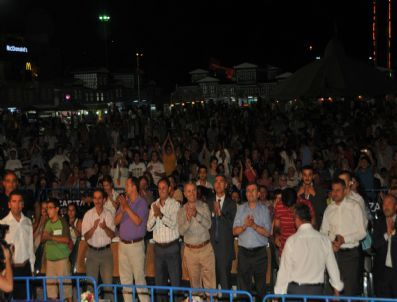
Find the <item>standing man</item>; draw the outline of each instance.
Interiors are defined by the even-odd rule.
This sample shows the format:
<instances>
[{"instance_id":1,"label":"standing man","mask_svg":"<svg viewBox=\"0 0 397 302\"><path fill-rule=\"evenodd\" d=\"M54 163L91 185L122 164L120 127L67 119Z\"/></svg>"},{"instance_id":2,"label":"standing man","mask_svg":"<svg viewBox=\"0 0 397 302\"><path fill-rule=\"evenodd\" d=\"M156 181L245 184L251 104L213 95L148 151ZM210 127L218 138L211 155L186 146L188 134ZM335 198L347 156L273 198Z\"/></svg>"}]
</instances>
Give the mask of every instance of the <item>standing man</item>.
<instances>
[{"instance_id":1,"label":"standing man","mask_svg":"<svg viewBox=\"0 0 397 302\"><path fill-rule=\"evenodd\" d=\"M155 242L155 283L159 286L167 286L169 277L172 286L179 287L181 278L181 261L178 226L177 217L180 206L179 202L169 196L170 189L171 189L169 180L165 177L158 182L159 199L152 203L147 224L147 229L149 232L153 232L153 239ZM157 299L163 301L168 301L168 296Z\"/></svg>"},{"instance_id":2,"label":"standing man","mask_svg":"<svg viewBox=\"0 0 397 302\"><path fill-rule=\"evenodd\" d=\"M340 279L340 275L331 243L327 237L321 234L312 227L311 220L312 219L309 207L306 205L297 205L295 208L295 224L298 231L287 239L282 255L276 283L274 290L275 294L308 295L323 295L324 291L324 271L326 269L330 278L330 283L334 289L336 296L343 288L343 284Z\"/></svg>"},{"instance_id":3,"label":"standing man","mask_svg":"<svg viewBox=\"0 0 397 302\"><path fill-rule=\"evenodd\" d=\"M207 180L207 167L203 165L200 165L198 168L198 179L196 182L196 186L202 186L208 189L212 190L213 188L212 184Z\"/></svg>"},{"instance_id":4,"label":"standing man","mask_svg":"<svg viewBox=\"0 0 397 302\"><path fill-rule=\"evenodd\" d=\"M46 276L55 276L57 277L70 276L70 264L69 259L70 251L68 245L70 238L70 233L68 223L59 217L59 203L57 199L51 198L47 203L48 218L49 218L45 225L42 239L45 243L46 271ZM58 298L58 290L57 281L53 279L47 280L47 295L49 299L54 300ZM72 301L72 287L71 280L63 280L63 298L70 302Z\"/></svg>"},{"instance_id":5,"label":"standing man","mask_svg":"<svg viewBox=\"0 0 397 302\"><path fill-rule=\"evenodd\" d=\"M22 192L14 190L16 191L11 192L9 196L9 203L8 203L10 211L6 217L0 221L0 224L4 224L9 225L9 230L6 234L5 239L7 243L13 246L13 261L12 265L14 276L31 276L34 271L35 257L33 242L33 230L31 221L21 212L24 206L24 202ZM13 299L19 300L23 300L27 298L25 282L14 282Z\"/></svg>"},{"instance_id":6,"label":"standing man","mask_svg":"<svg viewBox=\"0 0 397 302\"><path fill-rule=\"evenodd\" d=\"M317 231L321 226L324 212L327 206L327 201L326 203L327 196L326 192L320 187L314 185L313 178L313 173L314 171L312 166L304 166L301 170L301 177L303 182L297 193L298 197L303 199L308 200L312 203L315 213L315 224Z\"/></svg>"},{"instance_id":7,"label":"standing man","mask_svg":"<svg viewBox=\"0 0 397 302\"><path fill-rule=\"evenodd\" d=\"M193 288L205 288L214 289L216 286L215 259L213 248L210 242L211 214L208 205L197 199L197 186L190 182L185 184L184 189L184 194L187 199L187 203L178 211L178 224L180 235L183 236L185 245L184 256L189 276L190 286Z\"/></svg>"},{"instance_id":8,"label":"standing man","mask_svg":"<svg viewBox=\"0 0 397 302\"><path fill-rule=\"evenodd\" d=\"M346 196L349 200L353 200L359 204L363 214L365 228L367 228L368 220L366 207L365 202L362 196L352 190L351 191L352 183L352 175L350 171L344 170L339 173L338 178L343 180L345 182L346 188Z\"/></svg>"},{"instance_id":9,"label":"standing man","mask_svg":"<svg viewBox=\"0 0 397 302\"><path fill-rule=\"evenodd\" d=\"M6 171L3 176L3 181L4 192L0 194L0 219L6 217L9 211L9 206L8 206L10 194L15 190L17 189L18 184L18 180L16 175L15 172L11 171Z\"/></svg>"},{"instance_id":10,"label":"standing man","mask_svg":"<svg viewBox=\"0 0 397 302\"><path fill-rule=\"evenodd\" d=\"M344 180L337 179L332 182L332 191L331 193L332 201L325 211L321 227L321 232L331 240L334 252L335 252L338 265L344 285L343 295L350 296L360 295L360 285L362 280L360 280L360 242L366 235L363 214L360 206L357 202L351 201L346 198L346 186Z\"/></svg>"},{"instance_id":11,"label":"standing man","mask_svg":"<svg viewBox=\"0 0 397 302\"><path fill-rule=\"evenodd\" d=\"M234 249L233 224L237 209L236 203L226 196L225 189L226 191L227 183L224 175L217 175L214 182L215 196L212 200L209 201L210 208L212 215L212 221L210 235L211 233L211 242L213 246L215 254L216 272L216 277L217 285L220 284L222 289L227 290L231 288L231 272L232 262L235 256Z\"/></svg>"},{"instance_id":12,"label":"standing man","mask_svg":"<svg viewBox=\"0 0 397 302\"><path fill-rule=\"evenodd\" d=\"M249 183L246 188L247 203L242 204L237 211L233 226L233 234L238 237L238 264L237 273L238 289L250 291L251 287L252 278L254 278L257 295L260 301L266 293L267 254L266 249L268 245L268 239L271 235L271 221L269 211L266 206L258 202L259 194L257 183Z\"/></svg>"},{"instance_id":13,"label":"standing man","mask_svg":"<svg viewBox=\"0 0 397 302\"><path fill-rule=\"evenodd\" d=\"M386 298L397 298L397 239L396 230L397 226L396 223L397 201L393 195L387 195L383 201L383 212L385 217L375 222L373 237L374 238L373 243L376 253L374 266L375 288L376 296Z\"/></svg>"},{"instance_id":14,"label":"standing man","mask_svg":"<svg viewBox=\"0 0 397 302\"><path fill-rule=\"evenodd\" d=\"M135 280L135 285L146 285L145 272L145 250L144 239L146 232L146 228L148 216L148 210L146 201L138 194L138 180L133 177L129 177L126 182L125 195L121 194L118 198L120 206L115 217L115 225L120 225L119 238L120 236L119 251L119 264L120 280L122 284L133 284ZM149 302L149 297L146 289L137 289L140 302ZM131 289L124 289L123 297L125 302L131 300Z\"/></svg>"},{"instance_id":15,"label":"standing man","mask_svg":"<svg viewBox=\"0 0 397 302\"><path fill-rule=\"evenodd\" d=\"M86 275L91 276L98 280L99 274L103 283L108 284L112 284L113 268L113 260L111 248L111 241L114 236L115 227L112 213L108 210L104 208L104 191L101 189L94 189L93 196L94 208L88 211L84 216L82 224L82 232L88 246L86 265ZM111 289L105 288L105 299L110 299L111 301L113 297Z\"/></svg>"}]
</instances>

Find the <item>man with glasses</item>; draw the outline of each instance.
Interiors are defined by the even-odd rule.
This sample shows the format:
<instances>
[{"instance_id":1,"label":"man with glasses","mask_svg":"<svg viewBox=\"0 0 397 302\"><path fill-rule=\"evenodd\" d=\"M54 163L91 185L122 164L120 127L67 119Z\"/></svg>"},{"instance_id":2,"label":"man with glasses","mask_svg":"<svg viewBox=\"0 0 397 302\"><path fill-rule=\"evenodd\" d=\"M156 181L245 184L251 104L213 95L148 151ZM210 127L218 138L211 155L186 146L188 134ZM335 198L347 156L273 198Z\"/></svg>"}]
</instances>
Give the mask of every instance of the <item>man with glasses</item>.
<instances>
[{"instance_id":1,"label":"man with glasses","mask_svg":"<svg viewBox=\"0 0 397 302\"><path fill-rule=\"evenodd\" d=\"M59 201L52 197L47 204L48 219L45 225L42 239L45 243L46 271L46 276L55 276L57 277L70 276L70 264L69 259L70 251L68 245L70 238L70 234L69 227L66 221L59 216ZM54 300L58 298L58 291L57 280L52 279L47 281L47 294L49 299ZM63 299L72 302L72 289L70 280L63 280Z\"/></svg>"}]
</instances>

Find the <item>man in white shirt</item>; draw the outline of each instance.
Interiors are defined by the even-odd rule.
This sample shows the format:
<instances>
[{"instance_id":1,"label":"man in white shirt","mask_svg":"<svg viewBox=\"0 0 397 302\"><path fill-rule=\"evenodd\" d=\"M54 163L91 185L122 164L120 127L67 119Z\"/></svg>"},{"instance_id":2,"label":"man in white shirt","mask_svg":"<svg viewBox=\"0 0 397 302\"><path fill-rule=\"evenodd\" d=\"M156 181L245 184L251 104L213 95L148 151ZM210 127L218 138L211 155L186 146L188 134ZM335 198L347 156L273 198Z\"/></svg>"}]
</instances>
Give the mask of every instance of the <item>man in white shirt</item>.
<instances>
[{"instance_id":1,"label":"man in white shirt","mask_svg":"<svg viewBox=\"0 0 397 302\"><path fill-rule=\"evenodd\" d=\"M147 172L148 170L151 174L153 179L154 184L157 185L158 181L163 177L165 176L165 171L163 163L159 161L158 151L153 151L151 157L151 161L148 163L147 168Z\"/></svg>"},{"instance_id":2,"label":"man in white shirt","mask_svg":"<svg viewBox=\"0 0 397 302\"><path fill-rule=\"evenodd\" d=\"M298 229L296 233L287 239L282 255L276 283L274 290L275 294L287 294L322 295L324 288L324 271L327 270L330 277L330 283L334 289L336 296L343 288L343 283L340 279L340 275L331 243L328 238L317 231L312 227L310 209L305 205L297 205L295 209L295 224Z\"/></svg>"},{"instance_id":3,"label":"man in white shirt","mask_svg":"<svg viewBox=\"0 0 397 302\"><path fill-rule=\"evenodd\" d=\"M135 152L134 155L134 160L129 166L129 172L131 176L138 178L142 176L146 170L146 166L145 163L141 162L140 159L140 154L137 152Z\"/></svg>"},{"instance_id":4,"label":"man in white shirt","mask_svg":"<svg viewBox=\"0 0 397 302\"><path fill-rule=\"evenodd\" d=\"M88 246L86 265L86 275L91 276L98 280L99 273L104 284L111 284L113 275L113 260L111 248L111 242L115 232L114 218L109 210L104 208L104 193L102 189L96 189L93 193L94 208L88 211L84 216L82 224L82 232L84 237L87 242ZM111 289L105 288L105 299L112 299L113 297Z\"/></svg>"},{"instance_id":5,"label":"man in white shirt","mask_svg":"<svg viewBox=\"0 0 397 302\"><path fill-rule=\"evenodd\" d=\"M207 181L207 167L203 165L200 165L198 169L198 179L196 182L196 186L201 186L211 190L213 189L213 187L211 183Z\"/></svg>"},{"instance_id":6,"label":"man in white shirt","mask_svg":"<svg viewBox=\"0 0 397 302\"><path fill-rule=\"evenodd\" d=\"M13 268L14 276L32 276L32 272L34 272L35 257L33 243L33 230L31 221L21 212L24 206L24 202L22 192L16 191L12 191L9 197L9 204L10 211L8 215L0 221L1 224L9 225L9 230L7 233L5 238L6 242L12 246L13 254ZM19 300L20 299L26 299L27 296L25 282L14 282L13 299Z\"/></svg>"},{"instance_id":7,"label":"man in white shirt","mask_svg":"<svg viewBox=\"0 0 397 302\"><path fill-rule=\"evenodd\" d=\"M343 180L345 182L346 186L346 198L353 201L357 202L359 204L363 214L365 228L367 228L368 221L366 204L362 196L352 190L351 191L352 181L352 175L350 171L344 170L339 173L338 178Z\"/></svg>"},{"instance_id":8,"label":"man in white shirt","mask_svg":"<svg viewBox=\"0 0 397 302\"><path fill-rule=\"evenodd\" d=\"M343 295L348 296L353 296L360 295L360 285L362 281L360 278L360 241L366 236L366 232L363 214L361 207L357 202L350 200L346 197L346 184L342 179L337 179L332 182L332 190L331 194L332 200L325 211L321 227L321 232L331 240L333 248L344 285Z\"/></svg>"},{"instance_id":9,"label":"man in white shirt","mask_svg":"<svg viewBox=\"0 0 397 302\"><path fill-rule=\"evenodd\" d=\"M65 161L70 162L69 158L65 155L62 147L58 147L57 152L57 153L48 163L50 168L54 170L55 173L57 178L61 177L60 176L60 173L63 166L63 162Z\"/></svg>"},{"instance_id":10,"label":"man in white shirt","mask_svg":"<svg viewBox=\"0 0 397 302\"><path fill-rule=\"evenodd\" d=\"M9 155L10 153L10 157L7 161L5 165L5 170L9 170L15 172L16 175L20 180L21 176L21 172L23 168L21 161L17 158L17 153L15 149L11 149Z\"/></svg>"},{"instance_id":11,"label":"man in white shirt","mask_svg":"<svg viewBox=\"0 0 397 302\"><path fill-rule=\"evenodd\" d=\"M177 215L180 208L179 202L169 196L170 188L170 183L168 178L161 178L158 184L159 199L152 203L147 224L147 229L149 232L153 232L153 239L155 242L155 282L157 286L164 286L168 285L168 275L170 280L171 286L178 287L180 286L181 274L181 263L179 237L180 237L178 230ZM162 297L158 297L158 301L168 301L168 296L164 295Z\"/></svg>"}]
</instances>

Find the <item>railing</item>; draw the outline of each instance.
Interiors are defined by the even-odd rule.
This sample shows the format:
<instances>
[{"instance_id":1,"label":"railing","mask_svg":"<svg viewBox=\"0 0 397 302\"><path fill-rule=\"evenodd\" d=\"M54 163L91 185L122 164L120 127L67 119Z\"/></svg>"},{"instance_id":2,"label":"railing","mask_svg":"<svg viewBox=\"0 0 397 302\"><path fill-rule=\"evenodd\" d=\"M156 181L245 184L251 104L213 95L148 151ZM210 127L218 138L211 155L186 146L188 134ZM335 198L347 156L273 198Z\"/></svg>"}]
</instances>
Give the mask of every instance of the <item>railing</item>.
<instances>
[{"instance_id":1,"label":"railing","mask_svg":"<svg viewBox=\"0 0 397 302\"><path fill-rule=\"evenodd\" d=\"M224 299L227 297L230 302L235 301L235 300L252 302L254 301L252 296L248 291L234 290L204 289L182 287L160 286L140 285L107 284L102 284L98 286L98 293L100 293L102 288L113 288L113 302L118 302L117 289L131 289L131 292L123 292L131 295L131 301L134 302L138 301L135 295L139 294L148 295L150 292L150 301L152 302L156 301L156 295L167 295L170 302L178 301L178 299L175 299L175 295L183 296L189 298L188 302L189 301L193 301L193 297L198 296L206 296L210 302L216 301L220 295ZM143 290L142 292L139 292L139 288Z\"/></svg>"},{"instance_id":2,"label":"railing","mask_svg":"<svg viewBox=\"0 0 397 302\"><path fill-rule=\"evenodd\" d=\"M85 276L41 276L31 277L28 276L24 277L14 277L14 281L20 281L25 282L26 290L26 300L29 301L32 299L31 290L31 282L37 281L41 281L42 283L44 300L46 301L48 299L47 294L47 280L54 280L59 282L59 290L60 300L64 301L65 297L64 296L64 284L69 283L72 287L72 281L76 281L77 293L77 301L81 302L81 286L80 282L83 281L87 282L88 281L91 285L93 289L94 293L95 301L98 301L97 296L98 298L98 289L96 281L93 277ZM57 283L49 285L52 286L58 286Z\"/></svg>"},{"instance_id":3,"label":"railing","mask_svg":"<svg viewBox=\"0 0 397 302\"><path fill-rule=\"evenodd\" d=\"M123 292L126 294L131 295L131 301L133 302L138 301L136 295L140 293L140 289L142 289L142 294L150 295L150 301L156 301L156 295L167 295L170 302L177 301L175 297L176 295L185 297L188 297L191 302L195 296L206 296L210 302L216 301L219 296L226 298L231 302L236 300L252 302L254 301L252 296L248 291L234 290L202 289L183 287L155 286L146 285L118 284L102 284L98 286L94 278L93 277L79 276L47 277L14 277L14 281L18 281L25 282L26 286L26 300L28 301L32 299L31 289L32 289L31 283L37 281L42 281L44 300L48 300L46 289L47 291L47 281L51 280L55 280L59 281L59 293L61 302L65 299L63 290L64 286L64 283L71 283L72 281L76 281L77 293L77 301L81 302L81 281L89 282L93 289L94 302L99 302L100 294L105 289L111 289L112 291L114 302L118 302L118 289L130 289L132 292Z\"/></svg>"},{"instance_id":4,"label":"railing","mask_svg":"<svg viewBox=\"0 0 397 302\"><path fill-rule=\"evenodd\" d=\"M340 296L326 296L304 295L267 295L263 298L262 302L271 302L275 301L282 302L291 301L289 302L295 301L293 302L300 301L298 302L317 301L331 302L338 301L344 301L348 302L352 301L375 302L396 302L397 299L384 298L376 297L362 297Z\"/></svg>"},{"instance_id":5,"label":"railing","mask_svg":"<svg viewBox=\"0 0 397 302\"><path fill-rule=\"evenodd\" d=\"M62 277L14 277L14 281L20 281L25 282L27 295L26 300L28 301L32 299L31 290L31 283L35 281L41 281L43 286L44 300L47 300L47 294L46 292L48 280L55 280L59 281L59 286L60 300L63 301L64 297L63 289L64 283L75 281L77 289L77 301L81 302L81 282L90 283L93 289L93 296L95 302L99 301L100 295L105 289L112 291L113 298L113 302L119 302L118 295L121 291L127 289L131 290L123 293L131 296L131 302L138 301L137 295L141 294L150 296L150 302L156 301L156 296L159 295L167 296L169 302L178 301L180 297L187 298L189 302L193 300L197 296L206 296L206 300L211 302L216 301L222 296L222 301L246 301L251 302L255 301L251 293L247 291L237 290L226 290L180 287L143 285L121 284L104 284L98 285L93 277L79 276L64 276ZM283 295L269 294L264 297L262 302L272 302L276 301L280 302L297 301L305 302L312 301L322 301L326 302L343 301L349 302L354 301L361 302L397 302L397 299L374 297L328 296L302 295Z\"/></svg>"}]
</instances>

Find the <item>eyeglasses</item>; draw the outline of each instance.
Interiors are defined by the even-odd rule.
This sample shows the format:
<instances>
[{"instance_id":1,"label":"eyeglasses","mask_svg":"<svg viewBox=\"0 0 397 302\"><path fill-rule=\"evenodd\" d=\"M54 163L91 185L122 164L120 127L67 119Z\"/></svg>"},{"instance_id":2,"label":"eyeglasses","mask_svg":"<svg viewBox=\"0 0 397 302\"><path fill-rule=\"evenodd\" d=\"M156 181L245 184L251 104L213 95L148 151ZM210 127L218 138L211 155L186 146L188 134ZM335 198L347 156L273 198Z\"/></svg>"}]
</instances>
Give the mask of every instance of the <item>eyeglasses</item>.
<instances>
[{"instance_id":1,"label":"eyeglasses","mask_svg":"<svg viewBox=\"0 0 397 302\"><path fill-rule=\"evenodd\" d=\"M47 210L52 209L56 209L56 207L51 206L47 206Z\"/></svg>"}]
</instances>

